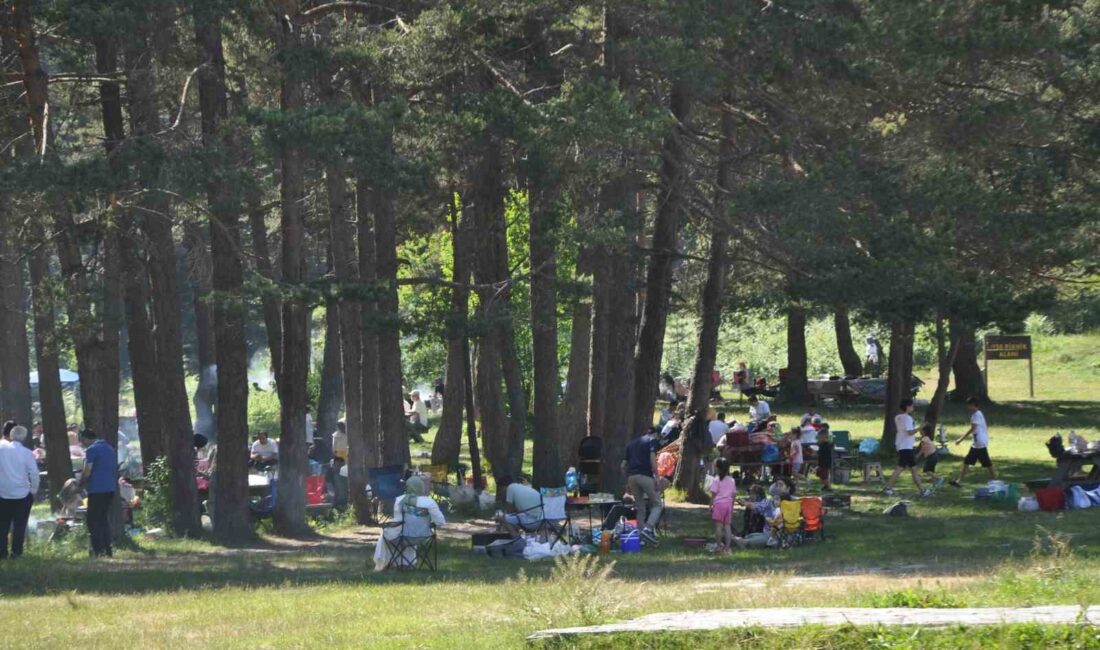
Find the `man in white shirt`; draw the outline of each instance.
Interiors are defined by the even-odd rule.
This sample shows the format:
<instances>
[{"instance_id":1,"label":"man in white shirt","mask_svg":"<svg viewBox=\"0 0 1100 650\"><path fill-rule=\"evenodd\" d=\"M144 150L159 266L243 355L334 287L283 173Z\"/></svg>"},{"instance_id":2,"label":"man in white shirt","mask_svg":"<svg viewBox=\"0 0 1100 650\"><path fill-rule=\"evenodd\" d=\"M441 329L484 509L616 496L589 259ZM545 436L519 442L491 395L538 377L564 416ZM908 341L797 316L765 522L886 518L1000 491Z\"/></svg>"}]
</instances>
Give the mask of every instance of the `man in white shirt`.
<instances>
[{"instance_id":1,"label":"man in white shirt","mask_svg":"<svg viewBox=\"0 0 1100 650\"><path fill-rule=\"evenodd\" d=\"M348 457L349 443L346 428L346 420L340 419L337 423L337 430L332 433L332 438L333 456L346 461Z\"/></svg>"},{"instance_id":2,"label":"man in white shirt","mask_svg":"<svg viewBox=\"0 0 1100 650\"><path fill-rule=\"evenodd\" d=\"M759 422L766 421L771 415L770 407L766 401L760 400L755 394L749 398L749 410L750 422Z\"/></svg>"},{"instance_id":3,"label":"man in white shirt","mask_svg":"<svg viewBox=\"0 0 1100 650\"><path fill-rule=\"evenodd\" d=\"M11 532L11 558L17 558L22 555L27 525L34 497L39 487L39 473L33 453L23 444L28 432L24 426L14 426L9 433L10 439L0 440L0 560L8 558L8 533Z\"/></svg>"},{"instance_id":4,"label":"man in white shirt","mask_svg":"<svg viewBox=\"0 0 1100 650\"><path fill-rule=\"evenodd\" d=\"M989 437L988 428L984 415L979 408L979 402L976 398L972 397L967 400L967 407L970 414L970 427L967 433L955 443L956 447L968 438L973 437L973 441L970 450L965 458L958 478L949 482L956 487L960 487L962 481L967 474L968 468L978 463L988 470L992 479L997 479L997 473L988 452Z\"/></svg>"},{"instance_id":5,"label":"man in white shirt","mask_svg":"<svg viewBox=\"0 0 1100 650\"><path fill-rule=\"evenodd\" d=\"M729 431L729 426L724 422L725 413L718 413L715 420L711 420L708 424L708 430L713 443L717 446Z\"/></svg>"},{"instance_id":6,"label":"man in white shirt","mask_svg":"<svg viewBox=\"0 0 1100 650\"><path fill-rule=\"evenodd\" d=\"M266 431L260 431L257 435L257 440L251 445L251 464L258 469L265 469L276 465L278 461L278 447L276 442L270 439Z\"/></svg>"},{"instance_id":7,"label":"man in white shirt","mask_svg":"<svg viewBox=\"0 0 1100 650\"><path fill-rule=\"evenodd\" d=\"M889 496L894 494L893 488L900 474L906 469L910 471L914 482L920 492L920 496L926 496L930 493L923 488L916 467L914 444L918 430L911 415L914 407L913 399L903 399L899 405L900 412L895 416L895 446L898 456L898 463L883 492Z\"/></svg>"},{"instance_id":8,"label":"man in white shirt","mask_svg":"<svg viewBox=\"0 0 1100 650\"><path fill-rule=\"evenodd\" d=\"M498 481L498 489L505 489L505 505L507 512L498 513L497 521L509 533L517 536L525 529L529 530L540 522L543 518L541 494L527 483L526 477L521 475L519 480L515 481L509 476L503 476Z\"/></svg>"}]
</instances>

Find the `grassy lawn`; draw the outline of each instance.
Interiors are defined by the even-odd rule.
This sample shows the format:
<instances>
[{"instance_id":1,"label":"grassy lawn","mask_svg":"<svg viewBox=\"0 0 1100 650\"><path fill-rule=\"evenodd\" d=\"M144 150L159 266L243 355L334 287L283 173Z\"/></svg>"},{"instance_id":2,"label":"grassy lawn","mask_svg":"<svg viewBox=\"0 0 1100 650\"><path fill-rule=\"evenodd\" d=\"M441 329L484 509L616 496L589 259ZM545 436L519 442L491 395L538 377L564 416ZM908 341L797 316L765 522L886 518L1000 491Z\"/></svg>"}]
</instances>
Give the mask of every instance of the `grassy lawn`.
<instances>
[{"instance_id":1,"label":"grassy lawn","mask_svg":"<svg viewBox=\"0 0 1100 650\"><path fill-rule=\"evenodd\" d=\"M593 579L589 564L491 560L471 555L468 538L456 532L441 540L439 572L431 573L373 574L369 569L376 529L330 523L309 540L288 540L267 536L254 549L226 549L201 541L138 539L136 546L103 563L86 560L78 541L49 547L34 545L20 562L0 562L0 623L6 648L83 647L191 647L214 648L321 647L420 648L521 647L527 635L542 628L604 622L660 611L769 606L1008 606L1100 603L1100 510L1020 514L1012 506L973 501L967 495L987 478L981 470L964 490L945 488L930 498L918 499L908 479L899 481L900 497L912 500L911 518L885 518L880 512L891 502L873 485L856 482L837 491L852 495L852 508L829 513L826 541L785 550L752 550L719 557L681 546L680 536L710 534L707 509L682 503L672 506L669 530L660 547L632 556L616 555L610 580ZM993 372L992 395L1002 402L986 411L991 430L991 452L1007 480L1018 481L1050 474L1053 465L1042 444L1053 431L1075 429L1093 439L1100 421L1100 375L1095 358L1100 336L1052 344L1053 354L1070 356L1063 373L1048 380L1063 388L1026 401L1026 367L1012 369L1023 373L1023 395L1014 394L1006 371ZM750 645L763 648L978 647L1100 647L1095 630L1034 626L1005 626L979 630L846 629L746 630L684 635L618 636L546 643L547 648L711 648ZM827 409L834 428L851 430L855 439L877 435L882 417L876 409ZM963 433L966 412L954 406L946 414L949 433ZM941 465L942 473L957 473L962 447ZM779 408L780 421L791 422L798 414ZM1041 355L1036 368L1052 367Z\"/></svg>"}]
</instances>

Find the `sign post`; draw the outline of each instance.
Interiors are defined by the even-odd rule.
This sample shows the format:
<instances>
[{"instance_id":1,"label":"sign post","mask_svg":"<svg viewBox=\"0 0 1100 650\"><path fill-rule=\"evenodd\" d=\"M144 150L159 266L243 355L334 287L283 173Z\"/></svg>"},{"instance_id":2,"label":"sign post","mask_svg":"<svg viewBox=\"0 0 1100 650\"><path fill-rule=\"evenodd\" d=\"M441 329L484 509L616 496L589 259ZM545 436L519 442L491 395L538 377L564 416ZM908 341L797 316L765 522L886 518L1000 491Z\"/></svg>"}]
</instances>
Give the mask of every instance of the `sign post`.
<instances>
[{"instance_id":1,"label":"sign post","mask_svg":"<svg viewBox=\"0 0 1100 650\"><path fill-rule=\"evenodd\" d=\"M1031 337L1027 335L1017 335L1007 336L985 336L984 354L986 381L988 387L988 361L993 360L1028 360L1029 374L1029 394L1033 399L1034 395L1033 361L1032 356Z\"/></svg>"}]
</instances>

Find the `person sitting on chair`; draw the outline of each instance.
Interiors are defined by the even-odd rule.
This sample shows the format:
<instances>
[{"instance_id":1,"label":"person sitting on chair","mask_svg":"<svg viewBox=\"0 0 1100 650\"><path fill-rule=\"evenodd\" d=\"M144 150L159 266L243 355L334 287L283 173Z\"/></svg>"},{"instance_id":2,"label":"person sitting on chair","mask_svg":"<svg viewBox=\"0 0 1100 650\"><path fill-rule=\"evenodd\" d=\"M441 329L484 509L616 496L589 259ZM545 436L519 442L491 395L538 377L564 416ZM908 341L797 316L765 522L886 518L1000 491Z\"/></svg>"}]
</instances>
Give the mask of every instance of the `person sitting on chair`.
<instances>
[{"instance_id":1,"label":"person sitting on chair","mask_svg":"<svg viewBox=\"0 0 1100 650\"><path fill-rule=\"evenodd\" d=\"M749 398L749 416L750 422L764 422L768 420L771 415L770 406L766 401L760 400L758 396L754 395Z\"/></svg>"},{"instance_id":2,"label":"person sitting on chair","mask_svg":"<svg viewBox=\"0 0 1100 650\"><path fill-rule=\"evenodd\" d=\"M257 440L252 443L251 451L250 465L261 470L267 469L275 466L278 462L278 448L277 443L269 438L267 431L260 431L257 435Z\"/></svg>"},{"instance_id":3,"label":"person sitting on chair","mask_svg":"<svg viewBox=\"0 0 1100 650\"><path fill-rule=\"evenodd\" d=\"M514 536L518 536L524 528L529 528L537 525L542 518L541 506L542 502L540 493L531 486L525 476L521 475L517 482L509 475L504 475L497 480L498 490L505 490L505 506L507 512L497 512L497 522L508 533Z\"/></svg>"},{"instance_id":4,"label":"person sitting on chair","mask_svg":"<svg viewBox=\"0 0 1100 650\"><path fill-rule=\"evenodd\" d=\"M424 509L435 526L442 526L447 523L437 503L427 493L427 486L421 477L414 475L405 480L405 494L396 498L394 505L392 522L401 523L404 517L406 506ZM402 526L385 526L377 541L374 558L376 572L384 570L392 558L391 549L386 545L386 540L392 541L401 535ZM405 565L411 565L416 557L404 557ZM412 553L411 549L406 551L406 555Z\"/></svg>"}]
</instances>

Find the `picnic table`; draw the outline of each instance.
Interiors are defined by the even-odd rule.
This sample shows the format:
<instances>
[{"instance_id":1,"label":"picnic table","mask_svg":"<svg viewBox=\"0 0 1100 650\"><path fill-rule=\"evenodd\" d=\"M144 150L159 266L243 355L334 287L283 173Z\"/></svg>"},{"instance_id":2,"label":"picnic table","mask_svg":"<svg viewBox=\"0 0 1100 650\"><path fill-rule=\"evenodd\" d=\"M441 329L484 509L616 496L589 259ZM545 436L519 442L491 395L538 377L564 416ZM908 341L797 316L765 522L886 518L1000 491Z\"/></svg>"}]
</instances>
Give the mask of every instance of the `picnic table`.
<instances>
[{"instance_id":1,"label":"picnic table","mask_svg":"<svg viewBox=\"0 0 1100 650\"><path fill-rule=\"evenodd\" d=\"M1091 469L1084 480L1089 482L1100 481L1100 449L1094 449L1083 452L1071 451L1065 452L1057 461L1056 470L1050 484L1054 487L1073 480L1074 475L1084 472L1086 466L1091 465Z\"/></svg>"},{"instance_id":2,"label":"picnic table","mask_svg":"<svg viewBox=\"0 0 1100 650\"><path fill-rule=\"evenodd\" d=\"M807 384L807 390L814 399L815 403L830 399L834 399L842 404L846 405L859 396L861 392L847 379L808 379Z\"/></svg>"},{"instance_id":3,"label":"picnic table","mask_svg":"<svg viewBox=\"0 0 1100 650\"><path fill-rule=\"evenodd\" d=\"M614 506L623 504L622 500L610 499L600 499L594 500L583 498L579 500L571 498L566 500L566 512L574 512L585 511L587 516L588 528L590 535L593 528L593 522L592 511L594 507L600 507L600 515L599 520L602 529L602 523L605 516Z\"/></svg>"}]
</instances>

